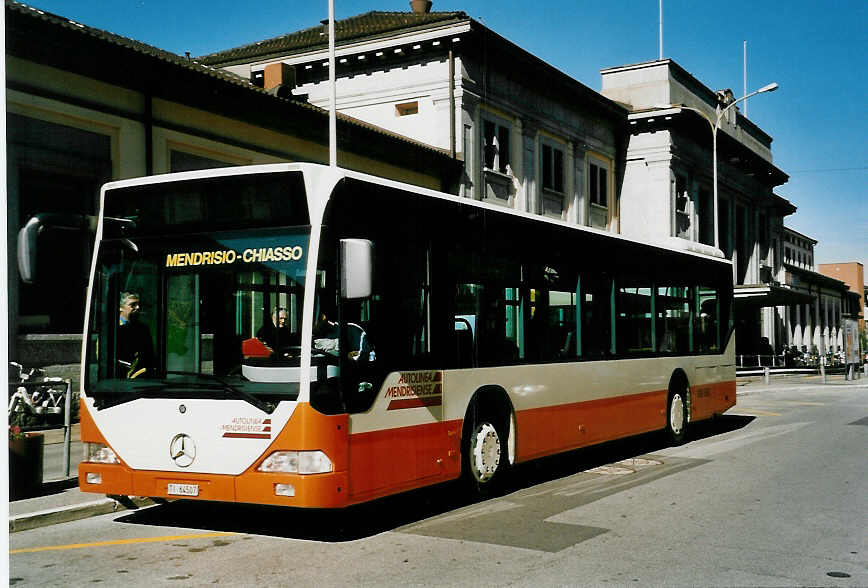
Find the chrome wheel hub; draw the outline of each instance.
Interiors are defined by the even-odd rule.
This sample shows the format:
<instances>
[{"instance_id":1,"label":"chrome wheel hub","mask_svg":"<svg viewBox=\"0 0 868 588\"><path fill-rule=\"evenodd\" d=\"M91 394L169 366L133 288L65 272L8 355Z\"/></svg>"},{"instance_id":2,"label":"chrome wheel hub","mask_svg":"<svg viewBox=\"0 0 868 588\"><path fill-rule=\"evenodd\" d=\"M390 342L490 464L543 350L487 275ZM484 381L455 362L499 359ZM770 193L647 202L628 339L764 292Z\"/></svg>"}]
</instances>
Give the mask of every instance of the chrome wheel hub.
<instances>
[{"instance_id":1,"label":"chrome wheel hub","mask_svg":"<svg viewBox=\"0 0 868 588\"><path fill-rule=\"evenodd\" d=\"M500 440L496 429L489 423L484 423L477 426L473 433L471 440L470 454L471 468L474 476L478 482L483 483L490 481L493 477L498 467L501 453Z\"/></svg>"},{"instance_id":2,"label":"chrome wheel hub","mask_svg":"<svg viewBox=\"0 0 868 588\"><path fill-rule=\"evenodd\" d=\"M673 396L670 408L670 427L673 433L677 435L681 433L684 425L684 410L685 410L683 398L680 394L677 393Z\"/></svg>"}]
</instances>

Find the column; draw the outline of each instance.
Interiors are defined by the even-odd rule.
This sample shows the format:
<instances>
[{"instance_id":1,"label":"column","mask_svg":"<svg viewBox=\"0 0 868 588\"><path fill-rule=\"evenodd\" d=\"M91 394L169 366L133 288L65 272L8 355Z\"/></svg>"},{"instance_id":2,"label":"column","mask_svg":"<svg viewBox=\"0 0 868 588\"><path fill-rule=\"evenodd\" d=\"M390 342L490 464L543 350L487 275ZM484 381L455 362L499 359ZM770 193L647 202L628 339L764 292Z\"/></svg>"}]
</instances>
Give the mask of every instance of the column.
<instances>
[{"instance_id":1,"label":"column","mask_svg":"<svg viewBox=\"0 0 868 588\"><path fill-rule=\"evenodd\" d=\"M523 146L522 159L523 163L526 212L538 213L539 209L537 181L538 173L537 140L537 127L526 121L522 129Z\"/></svg>"}]
</instances>

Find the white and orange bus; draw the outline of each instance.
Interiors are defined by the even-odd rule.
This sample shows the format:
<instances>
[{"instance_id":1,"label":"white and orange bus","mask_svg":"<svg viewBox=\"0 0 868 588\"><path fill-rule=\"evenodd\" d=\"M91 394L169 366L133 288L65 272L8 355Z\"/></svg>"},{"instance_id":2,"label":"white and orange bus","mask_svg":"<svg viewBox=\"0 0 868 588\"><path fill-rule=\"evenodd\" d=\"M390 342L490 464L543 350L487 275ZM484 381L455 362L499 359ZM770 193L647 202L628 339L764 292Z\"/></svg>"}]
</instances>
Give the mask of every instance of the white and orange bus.
<instances>
[{"instance_id":1,"label":"white and orange bus","mask_svg":"<svg viewBox=\"0 0 868 588\"><path fill-rule=\"evenodd\" d=\"M674 442L682 441L688 424L724 412L735 404L731 264L723 259L629 240L621 236L343 170L312 164L280 164L182 173L110 183L103 188L91 277L82 370L81 438L88 449L79 469L80 490L97 493L315 507L341 507L464 476L470 488L487 493L515 463L649 431L666 430Z\"/></svg>"}]
</instances>

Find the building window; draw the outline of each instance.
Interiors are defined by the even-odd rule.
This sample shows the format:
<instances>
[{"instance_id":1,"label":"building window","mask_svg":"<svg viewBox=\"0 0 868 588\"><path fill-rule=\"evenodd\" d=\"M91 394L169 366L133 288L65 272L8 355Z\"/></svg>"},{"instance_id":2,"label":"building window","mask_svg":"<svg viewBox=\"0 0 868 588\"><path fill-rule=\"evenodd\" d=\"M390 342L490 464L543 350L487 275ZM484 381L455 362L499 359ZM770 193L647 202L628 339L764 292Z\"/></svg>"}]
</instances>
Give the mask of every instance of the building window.
<instances>
[{"instance_id":1,"label":"building window","mask_svg":"<svg viewBox=\"0 0 868 588\"><path fill-rule=\"evenodd\" d=\"M509 173L510 160L510 131L509 127L503 124L499 124L490 120L483 120L483 155L484 167L490 170L494 170L505 174Z\"/></svg>"},{"instance_id":2,"label":"building window","mask_svg":"<svg viewBox=\"0 0 868 588\"><path fill-rule=\"evenodd\" d=\"M396 112L397 116L404 116L417 114L419 110L418 107L418 101L409 102L400 104L396 104Z\"/></svg>"},{"instance_id":3,"label":"building window","mask_svg":"<svg viewBox=\"0 0 868 588\"><path fill-rule=\"evenodd\" d=\"M560 193L564 193L564 151L549 144L542 144L542 188Z\"/></svg>"},{"instance_id":4,"label":"building window","mask_svg":"<svg viewBox=\"0 0 868 588\"><path fill-rule=\"evenodd\" d=\"M4 169L16 170L6 179L10 193L10 211L13 199L17 199L17 214L4 221L15 230L15 225L22 226L36 213L94 214L97 210L101 184L113 179L112 136L83 128L43 120L10 112L6 114L7 160ZM10 289L17 288L17 298L10 299L11 312L16 313L19 333L80 333L85 309L85 297L90 267L93 235L86 232L70 232L59 230L45 230L40 237L39 249L43 253L37 261L36 282L10 284Z\"/></svg>"},{"instance_id":5,"label":"building window","mask_svg":"<svg viewBox=\"0 0 868 588\"><path fill-rule=\"evenodd\" d=\"M590 209L589 218L591 227L607 228L609 219L609 184L610 166L608 162L589 155L587 159L588 197Z\"/></svg>"},{"instance_id":6,"label":"building window","mask_svg":"<svg viewBox=\"0 0 868 588\"><path fill-rule=\"evenodd\" d=\"M595 163L589 163L589 185L590 199L591 203L608 209L608 169Z\"/></svg>"},{"instance_id":7,"label":"building window","mask_svg":"<svg viewBox=\"0 0 868 588\"><path fill-rule=\"evenodd\" d=\"M687 177L680 174L676 174L675 183L674 204L675 216L674 220L675 224L674 232L677 237L687 239L691 239L691 199L689 194Z\"/></svg>"}]
</instances>

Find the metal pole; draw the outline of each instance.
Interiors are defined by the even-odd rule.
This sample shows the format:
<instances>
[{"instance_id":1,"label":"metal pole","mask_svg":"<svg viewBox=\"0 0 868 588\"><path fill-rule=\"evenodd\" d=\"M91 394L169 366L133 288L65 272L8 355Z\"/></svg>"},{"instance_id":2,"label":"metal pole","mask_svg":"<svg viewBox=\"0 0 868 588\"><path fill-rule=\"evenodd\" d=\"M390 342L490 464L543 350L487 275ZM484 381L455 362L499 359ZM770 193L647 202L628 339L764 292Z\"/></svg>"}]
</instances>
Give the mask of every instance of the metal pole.
<instances>
[{"instance_id":1,"label":"metal pole","mask_svg":"<svg viewBox=\"0 0 868 588\"><path fill-rule=\"evenodd\" d=\"M717 124L712 126L713 140L713 204L714 244L715 248L720 249L719 232L719 223L718 219L719 215L718 173L717 156L717 133L720 120L720 116L718 116Z\"/></svg>"},{"instance_id":2,"label":"metal pole","mask_svg":"<svg viewBox=\"0 0 868 588\"><path fill-rule=\"evenodd\" d=\"M71 443L71 384L70 380L65 380L66 385L64 405L64 445L63 456L64 476L69 478L70 472L70 465L71 461L70 457Z\"/></svg>"},{"instance_id":3,"label":"metal pole","mask_svg":"<svg viewBox=\"0 0 868 588\"><path fill-rule=\"evenodd\" d=\"M334 9L334 0L329 0L329 60L330 107L329 112L329 163L331 167L337 167L336 108L336 87L335 42Z\"/></svg>"},{"instance_id":4,"label":"metal pole","mask_svg":"<svg viewBox=\"0 0 868 588\"><path fill-rule=\"evenodd\" d=\"M743 45L743 95L747 95L747 42L748 41L744 40ZM749 101L745 100L744 105L744 114L746 118L748 114L748 102Z\"/></svg>"},{"instance_id":5,"label":"metal pole","mask_svg":"<svg viewBox=\"0 0 868 588\"><path fill-rule=\"evenodd\" d=\"M765 383L766 385L770 384L770 368L768 367L763 367Z\"/></svg>"},{"instance_id":6,"label":"metal pole","mask_svg":"<svg viewBox=\"0 0 868 588\"><path fill-rule=\"evenodd\" d=\"M659 60L663 60L663 0L659 0Z\"/></svg>"}]
</instances>

